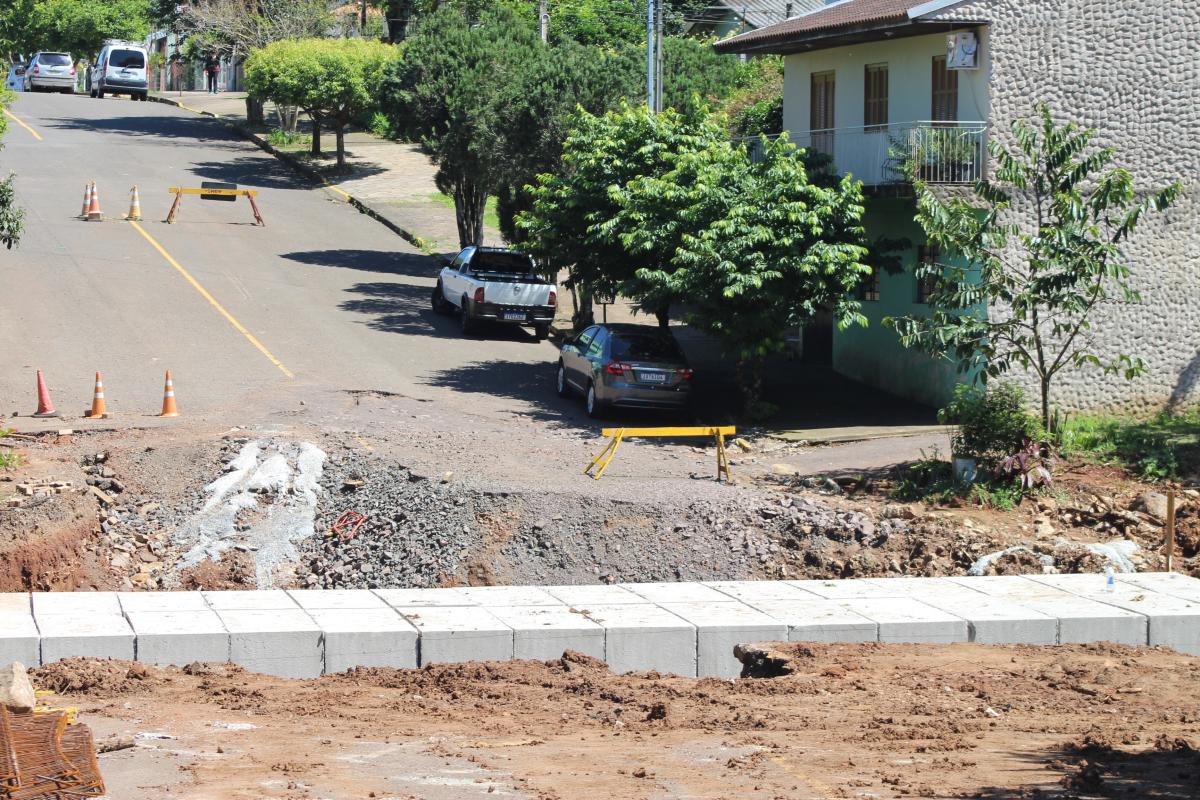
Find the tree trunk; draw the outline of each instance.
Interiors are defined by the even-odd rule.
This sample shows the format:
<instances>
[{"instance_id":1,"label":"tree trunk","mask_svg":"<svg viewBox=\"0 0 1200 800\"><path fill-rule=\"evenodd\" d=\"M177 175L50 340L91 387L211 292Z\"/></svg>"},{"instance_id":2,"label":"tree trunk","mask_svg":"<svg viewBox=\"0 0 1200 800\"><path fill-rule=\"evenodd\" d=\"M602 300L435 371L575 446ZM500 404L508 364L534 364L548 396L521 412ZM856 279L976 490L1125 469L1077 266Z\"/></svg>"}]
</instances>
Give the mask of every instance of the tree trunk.
<instances>
[{"instance_id":1,"label":"tree trunk","mask_svg":"<svg viewBox=\"0 0 1200 800\"><path fill-rule=\"evenodd\" d=\"M311 155L316 156L321 156L321 119L319 114L311 113L312 123L312 130Z\"/></svg>"},{"instance_id":2,"label":"tree trunk","mask_svg":"<svg viewBox=\"0 0 1200 800\"><path fill-rule=\"evenodd\" d=\"M252 126L264 124L264 101L247 95L245 102L246 107L247 123Z\"/></svg>"},{"instance_id":3,"label":"tree trunk","mask_svg":"<svg viewBox=\"0 0 1200 800\"><path fill-rule=\"evenodd\" d=\"M1049 433L1050 420L1049 405L1050 379L1049 375L1041 378L1040 382L1041 400L1041 413L1043 429Z\"/></svg>"},{"instance_id":4,"label":"tree trunk","mask_svg":"<svg viewBox=\"0 0 1200 800\"><path fill-rule=\"evenodd\" d=\"M336 126L335 130L337 162L337 169L340 171L345 171L346 167L344 140L344 123L339 122Z\"/></svg>"},{"instance_id":5,"label":"tree trunk","mask_svg":"<svg viewBox=\"0 0 1200 800\"><path fill-rule=\"evenodd\" d=\"M294 106L281 105L276 103L276 111L279 117L280 125L280 129L289 134L295 134L297 129L298 115L298 109Z\"/></svg>"},{"instance_id":6,"label":"tree trunk","mask_svg":"<svg viewBox=\"0 0 1200 800\"><path fill-rule=\"evenodd\" d=\"M756 356L752 357L740 356L737 365L737 379L743 402L743 409L748 417L752 417L752 412L761 395L761 359Z\"/></svg>"},{"instance_id":7,"label":"tree trunk","mask_svg":"<svg viewBox=\"0 0 1200 800\"><path fill-rule=\"evenodd\" d=\"M666 330L669 328L670 318L670 303L664 303L656 309L655 314L658 324L661 329Z\"/></svg>"},{"instance_id":8,"label":"tree trunk","mask_svg":"<svg viewBox=\"0 0 1200 800\"><path fill-rule=\"evenodd\" d=\"M469 179L461 179L455 184L454 196L456 219L460 241L460 247L477 246L482 245L484 236L483 225L484 211L488 195Z\"/></svg>"}]
</instances>

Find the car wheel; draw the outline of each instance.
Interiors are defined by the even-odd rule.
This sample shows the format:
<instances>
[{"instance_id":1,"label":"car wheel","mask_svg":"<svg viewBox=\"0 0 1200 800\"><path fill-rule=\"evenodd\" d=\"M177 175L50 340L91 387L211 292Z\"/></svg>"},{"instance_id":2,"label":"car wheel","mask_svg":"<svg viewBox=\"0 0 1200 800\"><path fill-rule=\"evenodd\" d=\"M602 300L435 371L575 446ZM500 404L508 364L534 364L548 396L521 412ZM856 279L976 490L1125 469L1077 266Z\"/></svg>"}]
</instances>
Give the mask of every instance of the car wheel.
<instances>
[{"instance_id":1,"label":"car wheel","mask_svg":"<svg viewBox=\"0 0 1200 800\"><path fill-rule=\"evenodd\" d=\"M471 317L468 300L465 295L461 300L460 315L460 326L462 334L469 336L475 334L478 328L478 321Z\"/></svg>"},{"instance_id":2,"label":"car wheel","mask_svg":"<svg viewBox=\"0 0 1200 800\"><path fill-rule=\"evenodd\" d=\"M571 395L571 387L566 377L565 369L565 365L560 361L557 366L556 373L556 390L559 397L566 398Z\"/></svg>"},{"instance_id":3,"label":"car wheel","mask_svg":"<svg viewBox=\"0 0 1200 800\"><path fill-rule=\"evenodd\" d=\"M538 341L544 341L549 337L550 327L548 324L537 324L534 329L536 337Z\"/></svg>"},{"instance_id":4,"label":"car wheel","mask_svg":"<svg viewBox=\"0 0 1200 800\"><path fill-rule=\"evenodd\" d=\"M586 398L586 409L589 416L594 419L600 418L604 415L605 407L603 403L597 397L594 383L590 382L587 389Z\"/></svg>"},{"instance_id":5,"label":"car wheel","mask_svg":"<svg viewBox=\"0 0 1200 800\"><path fill-rule=\"evenodd\" d=\"M431 293L431 307L434 312L443 315L448 314L452 307L445 298L443 288L440 280Z\"/></svg>"}]
</instances>

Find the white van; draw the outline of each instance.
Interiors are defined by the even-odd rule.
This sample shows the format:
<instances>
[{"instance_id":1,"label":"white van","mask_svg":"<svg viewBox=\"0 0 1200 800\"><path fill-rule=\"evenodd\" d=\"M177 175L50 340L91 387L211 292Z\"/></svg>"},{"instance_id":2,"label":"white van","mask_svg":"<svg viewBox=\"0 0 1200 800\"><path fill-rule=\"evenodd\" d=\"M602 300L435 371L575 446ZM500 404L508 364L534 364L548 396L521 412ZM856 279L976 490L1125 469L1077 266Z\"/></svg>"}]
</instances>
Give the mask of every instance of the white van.
<instances>
[{"instance_id":1,"label":"white van","mask_svg":"<svg viewBox=\"0 0 1200 800\"><path fill-rule=\"evenodd\" d=\"M110 41L105 43L87 74L87 91L92 98L102 98L107 94L126 94L137 100L146 100L148 88L147 76L148 56L146 49L141 45L133 43Z\"/></svg>"}]
</instances>

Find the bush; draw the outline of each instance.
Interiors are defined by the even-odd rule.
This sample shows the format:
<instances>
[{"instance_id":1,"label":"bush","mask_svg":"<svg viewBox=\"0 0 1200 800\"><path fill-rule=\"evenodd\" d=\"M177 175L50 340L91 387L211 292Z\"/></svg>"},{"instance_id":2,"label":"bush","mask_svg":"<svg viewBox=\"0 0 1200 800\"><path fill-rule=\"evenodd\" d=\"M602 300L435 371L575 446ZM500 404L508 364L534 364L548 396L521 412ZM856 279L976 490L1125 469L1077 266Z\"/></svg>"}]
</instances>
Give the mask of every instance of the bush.
<instances>
[{"instance_id":1,"label":"bush","mask_svg":"<svg viewBox=\"0 0 1200 800\"><path fill-rule=\"evenodd\" d=\"M1114 417L1072 416L1066 420L1059 435L1059 445L1065 454L1118 464L1147 480L1176 479L1195 475L1200 469L1200 412L1194 411L1178 415L1164 413L1147 420L1133 420Z\"/></svg>"},{"instance_id":2,"label":"bush","mask_svg":"<svg viewBox=\"0 0 1200 800\"><path fill-rule=\"evenodd\" d=\"M994 467L1003 459L1022 449L1026 442L1039 442L1047 437L1038 419L1025 411L1024 393L1019 387L1008 385L995 386L985 391L960 383L951 403L939 411L938 418L944 424L953 424L958 427L952 437L952 452L957 457L978 459L985 466Z\"/></svg>"}]
</instances>

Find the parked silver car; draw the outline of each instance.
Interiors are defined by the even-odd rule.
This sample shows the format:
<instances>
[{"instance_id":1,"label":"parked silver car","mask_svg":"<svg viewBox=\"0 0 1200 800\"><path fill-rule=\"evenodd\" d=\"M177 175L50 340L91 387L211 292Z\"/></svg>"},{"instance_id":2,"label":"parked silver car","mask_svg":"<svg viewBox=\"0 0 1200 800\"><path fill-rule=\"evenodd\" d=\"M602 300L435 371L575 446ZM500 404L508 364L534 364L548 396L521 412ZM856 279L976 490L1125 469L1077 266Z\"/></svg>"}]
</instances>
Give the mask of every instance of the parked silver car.
<instances>
[{"instance_id":1,"label":"parked silver car","mask_svg":"<svg viewBox=\"0 0 1200 800\"><path fill-rule=\"evenodd\" d=\"M7 74L5 88L15 92L20 92L24 90L24 78L26 67L24 63L20 64L12 64Z\"/></svg>"},{"instance_id":2,"label":"parked silver car","mask_svg":"<svg viewBox=\"0 0 1200 800\"><path fill-rule=\"evenodd\" d=\"M593 417L601 416L608 407L684 409L690 404L693 373L675 339L670 333L657 327L626 324L593 325L578 335L563 342L557 367L556 386L559 396L566 397L576 390L584 395L588 414Z\"/></svg>"},{"instance_id":3,"label":"parked silver car","mask_svg":"<svg viewBox=\"0 0 1200 800\"><path fill-rule=\"evenodd\" d=\"M62 52L37 52L26 67L24 78L24 91L52 91L73 94L76 86L76 70L70 54Z\"/></svg>"}]
</instances>

